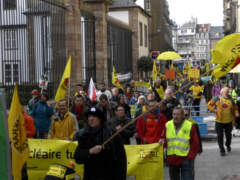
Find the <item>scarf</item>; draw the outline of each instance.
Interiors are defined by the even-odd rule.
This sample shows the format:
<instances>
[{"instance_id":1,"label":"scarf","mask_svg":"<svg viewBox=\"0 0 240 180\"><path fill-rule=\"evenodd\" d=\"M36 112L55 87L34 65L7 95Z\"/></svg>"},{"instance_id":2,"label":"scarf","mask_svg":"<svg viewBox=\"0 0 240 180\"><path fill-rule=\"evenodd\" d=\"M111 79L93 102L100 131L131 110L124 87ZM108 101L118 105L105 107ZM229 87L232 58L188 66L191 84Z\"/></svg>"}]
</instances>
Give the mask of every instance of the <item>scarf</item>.
<instances>
[{"instance_id":1,"label":"scarf","mask_svg":"<svg viewBox=\"0 0 240 180\"><path fill-rule=\"evenodd\" d=\"M80 107L75 106L74 109L75 112L77 117L77 120L79 120L83 109L84 107L83 103Z\"/></svg>"}]
</instances>

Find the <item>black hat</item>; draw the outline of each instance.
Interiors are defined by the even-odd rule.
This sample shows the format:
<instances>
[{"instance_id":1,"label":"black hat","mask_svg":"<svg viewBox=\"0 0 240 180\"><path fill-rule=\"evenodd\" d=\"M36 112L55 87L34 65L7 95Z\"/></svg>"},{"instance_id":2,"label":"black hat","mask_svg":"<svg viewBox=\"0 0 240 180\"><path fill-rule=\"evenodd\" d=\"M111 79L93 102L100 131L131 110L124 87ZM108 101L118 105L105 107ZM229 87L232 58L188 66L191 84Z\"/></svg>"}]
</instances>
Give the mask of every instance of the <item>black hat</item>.
<instances>
[{"instance_id":1,"label":"black hat","mask_svg":"<svg viewBox=\"0 0 240 180\"><path fill-rule=\"evenodd\" d=\"M105 121L105 117L103 112L98 108L94 107L90 108L90 109L87 114L87 117L91 115L95 116L96 117L97 117L103 121Z\"/></svg>"}]
</instances>

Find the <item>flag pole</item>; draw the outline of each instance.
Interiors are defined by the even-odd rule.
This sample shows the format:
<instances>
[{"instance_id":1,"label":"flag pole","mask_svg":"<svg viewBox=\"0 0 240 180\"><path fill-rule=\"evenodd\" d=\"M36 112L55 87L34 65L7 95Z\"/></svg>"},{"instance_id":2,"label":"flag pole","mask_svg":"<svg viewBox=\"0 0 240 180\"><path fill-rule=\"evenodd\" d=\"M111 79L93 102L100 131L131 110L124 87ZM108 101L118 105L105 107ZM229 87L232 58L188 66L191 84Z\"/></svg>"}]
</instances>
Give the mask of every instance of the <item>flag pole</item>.
<instances>
[{"instance_id":1,"label":"flag pole","mask_svg":"<svg viewBox=\"0 0 240 180\"><path fill-rule=\"evenodd\" d=\"M71 88L70 90L71 84L71 77L70 75L68 86L68 111L70 111L70 94L71 90L70 92Z\"/></svg>"}]
</instances>

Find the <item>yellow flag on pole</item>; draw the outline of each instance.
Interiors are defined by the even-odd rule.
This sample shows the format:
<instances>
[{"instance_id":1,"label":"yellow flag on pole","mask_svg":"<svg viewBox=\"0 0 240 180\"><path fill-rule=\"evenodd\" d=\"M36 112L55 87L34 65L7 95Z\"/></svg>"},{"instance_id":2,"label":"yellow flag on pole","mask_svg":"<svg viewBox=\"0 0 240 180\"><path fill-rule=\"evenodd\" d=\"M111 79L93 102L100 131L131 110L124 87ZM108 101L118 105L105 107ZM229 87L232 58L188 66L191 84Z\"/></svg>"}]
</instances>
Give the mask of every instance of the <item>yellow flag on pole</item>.
<instances>
[{"instance_id":1,"label":"yellow flag on pole","mask_svg":"<svg viewBox=\"0 0 240 180\"><path fill-rule=\"evenodd\" d=\"M186 63L185 62L183 69L183 73L184 75L187 74L188 70L188 67Z\"/></svg>"},{"instance_id":2,"label":"yellow flag on pole","mask_svg":"<svg viewBox=\"0 0 240 180\"><path fill-rule=\"evenodd\" d=\"M212 76L216 76L214 77L219 78L223 76L229 72L240 63L240 56L236 59L233 58L226 62L226 64L219 64L213 68Z\"/></svg>"},{"instance_id":3,"label":"yellow flag on pole","mask_svg":"<svg viewBox=\"0 0 240 180\"><path fill-rule=\"evenodd\" d=\"M12 172L14 179L15 180L21 180L21 173L23 165L25 164L29 156L28 141L26 134L24 116L23 118L22 108L19 100L18 93L18 85L15 85L14 90L13 96L9 113L8 120L9 136L11 141L12 153Z\"/></svg>"},{"instance_id":4,"label":"yellow flag on pole","mask_svg":"<svg viewBox=\"0 0 240 180\"><path fill-rule=\"evenodd\" d=\"M240 33L236 33L226 36L221 40L217 42L214 49L212 50L211 51L212 56L211 63L216 64L226 64L229 60L233 58L235 59L238 57L240 57Z\"/></svg>"},{"instance_id":5,"label":"yellow flag on pole","mask_svg":"<svg viewBox=\"0 0 240 180\"><path fill-rule=\"evenodd\" d=\"M157 77L157 70L155 60L153 62L152 78L152 79L154 83Z\"/></svg>"},{"instance_id":6,"label":"yellow flag on pole","mask_svg":"<svg viewBox=\"0 0 240 180\"><path fill-rule=\"evenodd\" d=\"M112 77L112 84L121 89L123 89L123 87L120 83L120 81L117 76L115 66L113 66Z\"/></svg>"},{"instance_id":7,"label":"yellow flag on pole","mask_svg":"<svg viewBox=\"0 0 240 180\"><path fill-rule=\"evenodd\" d=\"M55 97L55 101L58 102L60 100L65 98L67 92L68 84L70 80L71 74L71 55L69 58L63 74L62 78L60 83Z\"/></svg>"},{"instance_id":8,"label":"yellow flag on pole","mask_svg":"<svg viewBox=\"0 0 240 180\"><path fill-rule=\"evenodd\" d=\"M209 63L205 63L206 72L209 72L210 68L210 67Z\"/></svg>"}]
</instances>

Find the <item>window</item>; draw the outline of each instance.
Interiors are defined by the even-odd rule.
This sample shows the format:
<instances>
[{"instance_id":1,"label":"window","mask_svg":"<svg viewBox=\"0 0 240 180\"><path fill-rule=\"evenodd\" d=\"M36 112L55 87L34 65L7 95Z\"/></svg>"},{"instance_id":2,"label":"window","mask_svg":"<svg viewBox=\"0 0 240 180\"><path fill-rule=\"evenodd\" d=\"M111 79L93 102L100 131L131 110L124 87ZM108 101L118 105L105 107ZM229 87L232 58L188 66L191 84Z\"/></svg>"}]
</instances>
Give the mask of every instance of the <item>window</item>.
<instances>
[{"instance_id":1,"label":"window","mask_svg":"<svg viewBox=\"0 0 240 180\"><path fill-rule=\"evenodd\" d=\"M144 26L145 34L145 47L148 47L148 29L147 25Z\"/></svg>"},{"instance_id":2,"label":"window","mask_svg":"<svg viewBox=\"0 0 240 180\"><path fill-rule=\"evenodd\" d=\"M5 62L4 69L4 76L5 74L4 79L6 84L10 84L19 83L19 63L17 62Z\"/></svg>"},{"instance_id":3,"label":"window","mask_svg":"<svg viewBox=\"0 0 240 180\"><path fill-rule=\"evenodd\" d=\"M143 26L141 22L139 23L140 31L140 46L143 46Z\"/></svg>"},{"instance_id":4,"label":"window","mask_svg":"<svg viewBox=\"0 0 240 180\"><path fill-rule=\"evenodd\" d=\"M16 8L16 0L3 0L3 10L15 10Z\"/></svg>"},{"instance_id":5,"label":"window","mask_svg":"<svg viewBox=\"0 0 240 180\"><path fill-rule=\"evenodd\" d=\"M145 0L145 8L148 12L149 11L151 10L150 5L150 0Z\"/></svg>"},{"instance_id":6,"label":"window","mask_svg":"<svg viewBox=\"0 0 240 180\"><path fill-rule=\"evenodd\" d=\"M6 50L17 49L16 36L16 31L14 30L4 30L4 41L5 39L4 44L5 51Z\"/></svg>"}]
</instances>

